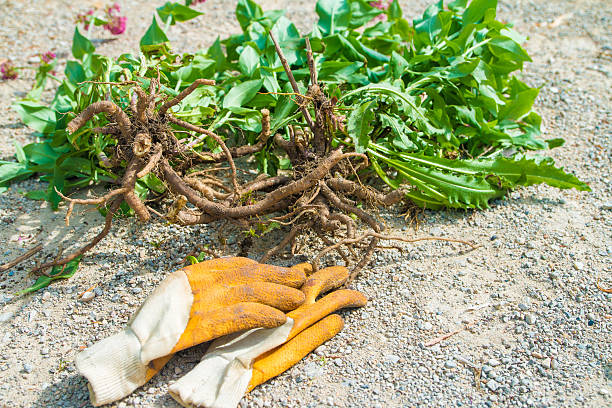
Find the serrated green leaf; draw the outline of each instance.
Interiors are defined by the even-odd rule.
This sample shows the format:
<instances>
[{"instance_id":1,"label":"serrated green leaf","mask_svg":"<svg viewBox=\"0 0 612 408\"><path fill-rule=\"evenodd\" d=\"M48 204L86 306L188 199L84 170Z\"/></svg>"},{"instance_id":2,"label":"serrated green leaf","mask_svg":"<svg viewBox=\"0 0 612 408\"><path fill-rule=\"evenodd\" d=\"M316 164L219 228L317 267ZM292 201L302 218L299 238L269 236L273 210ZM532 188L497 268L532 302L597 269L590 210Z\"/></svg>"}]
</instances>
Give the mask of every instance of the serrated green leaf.
<instances>
[{"instance_id":1,"label":"serrated green leaf","mask_svg":"<svg viewBox=\"0 0 612 408\"><path fill-rule=\"evenodd\" d=\"M370 139L369 135L373 128L374 115L374 111L377 107L377 102L372 99L362 103L355 109L351 112L348 118L347 128L348 132L352 139L355 147L355 151L359 153L364 153L367 149Z\"/></svg>"}]
</instances>

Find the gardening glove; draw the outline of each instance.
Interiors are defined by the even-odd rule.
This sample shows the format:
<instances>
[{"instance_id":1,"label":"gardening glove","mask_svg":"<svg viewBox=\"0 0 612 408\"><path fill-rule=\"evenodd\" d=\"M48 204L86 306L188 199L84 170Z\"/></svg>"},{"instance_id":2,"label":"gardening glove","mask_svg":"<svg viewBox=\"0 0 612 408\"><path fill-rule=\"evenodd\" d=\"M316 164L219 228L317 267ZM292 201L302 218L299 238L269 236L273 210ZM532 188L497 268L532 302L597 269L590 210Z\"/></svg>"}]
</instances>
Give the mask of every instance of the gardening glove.
<instances>
[{"instance_id":1,"label":"gardening glove","mask_svg":"<svg viewBox=\"0 0 612 408\"><path fill-rule=\"evenodd\" d=\"M201 361L193 370L169 387L169 392L175 400L185 407L235 408L244 394L260 384L282 373L295 364L317 347L337 334L343 327L342 317L331 313L344 307L362 307L367 301L364 295L359 292L351 290L338 290L315 302L319 294L338 287L344 283L348 277L348 270L343 267L330 267L313 274L302 287L306 300L302 306L287 314L287 321L284 325L271 329L259 328L217 339L211 345Z\"/></svg>"},{"instance_id":2,"label":"gardening glove","mask_svg":"<svg viewBox=\"0 0 612 408\"><path fill-rule=\"evenodd\" d=\"M126 329L95 344L77 355L76 366L79 372L88 379L91 401L94 406L102 405L121 399L146 382L162 368L175 352L236 332L257 328L272 328L281 326L288 320L283 311L293 310L304 302L305 296L298 288L303 284L306 278L305 272L311 270L310 264L301 264L288 268L261 264L247 258L234 257L217 259L194 264L172 273L151 294L129 322Z\"/></svg>"}]
</instances>

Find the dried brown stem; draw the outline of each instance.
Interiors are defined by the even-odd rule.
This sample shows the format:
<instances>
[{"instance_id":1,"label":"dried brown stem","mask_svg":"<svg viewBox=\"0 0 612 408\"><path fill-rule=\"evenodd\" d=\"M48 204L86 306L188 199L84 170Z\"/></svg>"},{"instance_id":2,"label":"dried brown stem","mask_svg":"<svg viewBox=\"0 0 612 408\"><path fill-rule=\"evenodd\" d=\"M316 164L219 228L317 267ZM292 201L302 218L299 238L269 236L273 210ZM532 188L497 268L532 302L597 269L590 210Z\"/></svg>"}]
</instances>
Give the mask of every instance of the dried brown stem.
<instances>
[{"instance_id":1,"label":"dried brown stem","mask_svg":"<svg viewBox=\"0 0 612 408\"><path fill-rule=\"evenodd\" d=\"M284 249L288 245L292 242L295 237L304 229L312 226L313 222L308 223L294 226L290 231L283 239L281 242L266 252L262 257L259 262L263 263L267 261L271 257L275 255Z\"/></svg>"},{"instance_id":2,"label":"dried brown stem","mask_svg":"<svg viewBox=\"0 0 612 408\"><path fill-rule=\"evenodd\" d=\"M41 250L42 250L43 246L42 244L39 244L13 260L6 263L0 266L0 273L10 269L14 267L20 263L28 259L34 255Z\"/></svg>"},{"instance_id":3,"label":"dried brown stem","mask_svg":"<svg viewBox=\"0 0 612 408\"><path fill-rule=\"evenodd\" d=\"M101 197L93 199L76 199L70 198L64 195L56 188L55 189L56 193L64 200L69 203L68 209L65 218L65 222L66 226L69 226L69 219L71 215L76 204L83 205L100 205L105 203L109 201L112 197L125 193L127 190L123 188L116 189L112 191Z\"/></svg>"},{"instance_id":4,"label":"dried brown stem","mask_svg":"<svg viewBox=\"0 0 612 408\"><path fill-rule=\"evenodd\" d=\"M51 267L59 265L64 265L81 255L82 255L92 248L106 236L111 229L113 216L118 209L122 201L118 196L112 200L105 218L105 224L103 230L88 244L64 258L56 261L43 264L35 267L31 272L43 271Z\"/></svg>"},{"instance_id":5,"label":"dried brown stem","mask_svg":"<svg viewBox=\"0 0 612 408\"><path fill-rule=\"evenodd\" d=\"M281 48L271 30L269 35L273 42L275 46L276 51L279 57L293 89L296 94L300 94L299 88L290 68L289 64L284 55ZM305 105L302 97L298 95L298 105L301 112L306 122L311 129L314 129L314 123L312 118L308 110Z\"/></svg>"},{"instance_id":6,"label":"dried brown stem","mask_svg":"<svg viewBox=\"0 0 612 408\"><path fill-rule=\"evenodd\" d=\"M161 106L159 110L159 115L161 116L165 115L168 110L172 107L178 104L186 97L190 94L198 87L202 85L209 85L213 86L216 84L214 80L203 79L201 78L196 80L187 88L181 92L174 98L168 101Z\"/></svg>"}]
</instances>

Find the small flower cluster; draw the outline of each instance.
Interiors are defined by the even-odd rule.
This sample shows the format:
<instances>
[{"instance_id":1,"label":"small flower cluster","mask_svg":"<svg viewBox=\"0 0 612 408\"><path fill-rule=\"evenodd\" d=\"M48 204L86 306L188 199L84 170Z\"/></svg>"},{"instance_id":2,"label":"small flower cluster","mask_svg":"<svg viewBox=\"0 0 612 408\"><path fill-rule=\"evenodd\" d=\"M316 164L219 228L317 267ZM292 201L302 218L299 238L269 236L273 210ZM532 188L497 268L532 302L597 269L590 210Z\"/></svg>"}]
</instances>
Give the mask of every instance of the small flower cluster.
<instances>
[{"instance_id":1,"label":"small flower cluster","mask_svg":"<svg viewBox=\"0 0 612 408\"><path fill-rule=\"evenodd\" d=\"M387 10L391 4L392 2L392 0L388 0L384 1L383 0L380 0L376 1L369 2L370 6L377 8L381 10Z\"/></svg>"},{"instance_id":2,"label":"small flower cluster","mask_svg":"<svg viewBox=\"0 0 612 408\"><path fill-rule=\"evenodd\" d=\"M378 1L373 1L369 2L369 5L373 7L384 11L388 9L390 6L393 0L376 0ZM375 21L385 20L386 16L385 14L381 14L375 18Z\"/></svg>"},{"instance_id":3,"label":"small flower cluster","mask_svg":"<svg viewBox=\"0 0 612 408\"><path fill-rule=\"evenodd\" d=\"M18 73L17 69L12 63L10 60L7 60L1 63L0 64L0 78L3 80L10 80L15 79L18 77Z\"/></svg>"},{"instance_id":4,"label":"small flower cluster","mask_svg":"<svg viewBox=\"0 0 612 408\"><path fill-rule=\"evenodd\" d=\"M107 7L106 12L109 21L110 22L103 27L110 32L115 35L119 35L123 33L126 29L126 25L127 17L118 15L120 12L120 7L116 2L111 6Z\"/></svg>"},{"instance_id":5,"label":"small flower cluster","mask_svg":"<svg viewBox=\"0 0 612 408\"><path fill-rule=\"evenodd\" d=\"M120 7L118 3L115 3L105 8L105 18L101 20L106 23L102 27L115 35L121 35L126 29L127 17L119 15L120 11ZM75 20L76 24L83 24L85 30L89 30L90 25L94 23L94 10L90 10L83 14L78 14Z\"/></svg>"},{"instance_id":6,"label":"small flower cluster","mask_svg":"<svg viewBox=\"0 0 612 408\"><path fill-rule=\"evenodd\" d=\"M56 58L56 54L51 51L49 51L45 53L39 55L41 60L41 63L49 64L50 63Z\"/></svg>"}]
</instances>

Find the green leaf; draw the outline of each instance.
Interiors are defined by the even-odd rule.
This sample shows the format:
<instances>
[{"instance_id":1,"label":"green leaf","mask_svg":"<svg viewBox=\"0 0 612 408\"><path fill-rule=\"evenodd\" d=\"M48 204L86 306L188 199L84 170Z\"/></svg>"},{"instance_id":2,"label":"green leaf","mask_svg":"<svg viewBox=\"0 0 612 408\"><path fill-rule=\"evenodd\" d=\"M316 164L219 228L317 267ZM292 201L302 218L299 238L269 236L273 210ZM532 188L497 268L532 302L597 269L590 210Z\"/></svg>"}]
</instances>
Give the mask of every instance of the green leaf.
<instances>
[{"instance_id":1,"label":"green leaf","mask_svg":"<svg viewBox=\"0 0 612 408\"><path fill-rule=\"evenodd\" d=\"M511 100L507 102L505 106L500 109L498 120L502 121L505 120L518 120L530 111L536 98L539 93L539 89L535 88L531 88L515 94Z\"/></svg>"},{"instance_id":2,"label":"green leaf","mask_svg":"<svg viewBox=\"0 0 612 408\"><path fill-rule=\"evenodd\" d=\"M316 5L316 12L319 16L319 20L317 26L324 35L331 35L347 29L350 23L351 17L351 8L348 0L319 0Z\"/></svg>"},{"instance_id":3,"label":"green leaf","mask_svg":"<svg viewBox=\"0 0 612 408\"><path fill-rule=\"evenodd\" d=\"M80 33L78 27L75 27L75 30L73 38L72 51L73 56L79 60L83 58L86 54L90 54L95 51L95 47L91 41Z\"/></svg>"},{"instance_id":4,"label":"green leaf","mask_svg":"<svg viewBox=\"0 0 612 408\"><path fill-rule=\"evenodd\" d=\"M23 148L20 143L18 143L15 139L14 144L14 146L16 151L15 156L19 164L27 164L27 159L24 151Z\"/></svg>"},{"instance_id":5,"label":"green leaf","mask_svg":"<svg viewBox=\"0 0 612 408\"><path fill-rule=\"evenodd\" d=\"M151 24L144 35L140 41L140 47L143 52L147 52L160 47L168 43L169 41L165 33L159 26L155 17L154 16Z\"/></svg>"},{"instance_id":6,"label":"green leaf","mask_svg":"<svg viewBox=\"0 0 612 408\"><path fill-rule=\"evenodd\" d=\"M56 114L46 106L37 102L29 101L23 101L15 102L12 106L18 113L22 121L28 126L38 132L43 133L50 133L56 130Z\"/></svg>"},{"instance_id":7,"label":"green leaf","mask_svg":"<svg viewBox=\"0 0 612 408\"><path fill-rule=\"evenodd\" d=\"M50 285L54 280L65 279L72 277L78 268L79 264L81 260L82 256L79 256L65 265L59 266L54 266L48 276L40 276L33 285L16 293L15 292L15 296L22 296L22 295L35 292Z\"/></svg>"},{"instance_id":8,"label":"green leaf","mask_svg":"<svg viewBox=\"0 0 612 408\"><path fill-rule=\"evenodd\" d=\"M258 4L251 0L239 0L236 9L236 17L243 31L254 21L261 19L264 15L262 9Z\"/></svg>"},{"instance_id":9,"label":"green leaf","mask_svg":"<svg viewBox=\"0 0 612 408\"><path fill-rule=\"evenodd\" d=\"M373 98L367 101L362 103L349 114L347 126L348 133L351 137L355 146L355 151L359 153L363 153L367 150L370 140L369 136L373 128L373 123L375 115L374 110L378 107L377 103Z\"/></svg>"},{"instance_id":10,"label":"green leaf","mask_svg":"<svg viewBox=\"0 0 612 408\"><path fill-rule=\"evenodd\" d=\"M260 65L260 58L258 53L252 46L248 45L241 52L238 65L241 72L251 78Z\"/></svg>"},{"instance_id":11,"label":"green leaf","mask_svg":"<svg viewBox=\"0 0 612 408\"><path fill-rule=\"evenodd\" d=\"M228 93L225 97L223 101L223 108L238 107L244 106L248 102L255 96L260 89L263 84L263 78L258 80L254 80L246 81L237 86L233 87Z\"/></svg>"},{"instance_id":12,"label":"green leaf","mask_svg":"<svg viewBox=\"0 0 612 408\"><path fill-rule=\"evenodd\" d=\"M170 24L173 25L177 22L184 22L190 20L204 14L187 6L174 2L166 2L163 6L156 9L159 16L164 23L167 23L170 18Z\"/></svg>"},{"instance_id":13,"label":"green leaf","mask_svg":"<svg viewBox=\"0 0 612 408\"><path fill-rule=\"evenodd\" d=\"M477 23L484 18L486 11L492 8L494 12L497 7L497 0L472 0L468 7L464 12L462 17L463 25L465 26L469 24Z\"/></svg>"}]
</instances>

